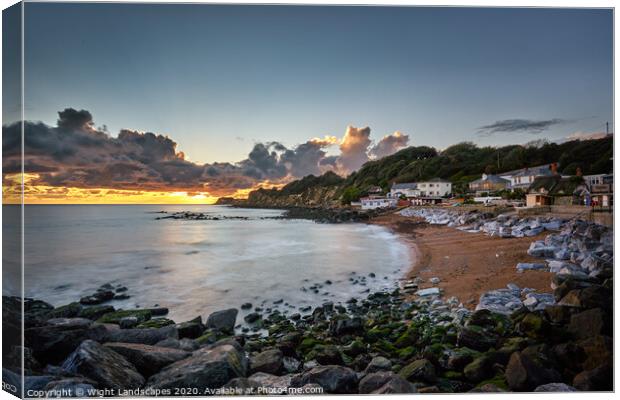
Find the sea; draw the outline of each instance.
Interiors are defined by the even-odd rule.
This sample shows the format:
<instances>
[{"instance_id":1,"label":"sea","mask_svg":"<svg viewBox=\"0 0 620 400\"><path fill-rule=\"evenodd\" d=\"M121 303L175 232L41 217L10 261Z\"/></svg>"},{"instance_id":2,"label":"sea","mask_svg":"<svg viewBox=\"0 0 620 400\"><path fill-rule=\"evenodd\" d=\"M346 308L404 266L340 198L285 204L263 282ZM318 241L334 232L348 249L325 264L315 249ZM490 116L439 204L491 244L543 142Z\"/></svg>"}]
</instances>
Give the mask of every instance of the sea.
<instances>
[{"instance_id":1,"label":"sea","mask_svg":"<svg viewBox=\"0 0 620 400\"><path fill-rule=\"evenodd\" d=\"M103 284L121 285L127 288L128 299L109 301L115 308L129 309L137 307L168 307L170 319L181 322L200 316L204 319L212 312L251 303L253 307L272 308L291 314L302 308L320 305L326 302L343 303L352 298L363 298L370 292L394 289L411 264L409 249L396 235L383 227L361 223L321 224L306 220L278 219L284 210L246 209L212 205L27 205L24 209L24 287L26 296L43 300L57 306L72 302L92 293ZM3 294L15 294L20 285L17 235L11 235L19 226L19 206L3 206L3 249L4 279ZM156 219L165 215L162 211L169 213L180 211L202 212L221 219L215 220ZM238 321L242 321L244 315L253 310L240 310ZM242 220L225 217L247 217Z\"/></svg>"}]
</instances>

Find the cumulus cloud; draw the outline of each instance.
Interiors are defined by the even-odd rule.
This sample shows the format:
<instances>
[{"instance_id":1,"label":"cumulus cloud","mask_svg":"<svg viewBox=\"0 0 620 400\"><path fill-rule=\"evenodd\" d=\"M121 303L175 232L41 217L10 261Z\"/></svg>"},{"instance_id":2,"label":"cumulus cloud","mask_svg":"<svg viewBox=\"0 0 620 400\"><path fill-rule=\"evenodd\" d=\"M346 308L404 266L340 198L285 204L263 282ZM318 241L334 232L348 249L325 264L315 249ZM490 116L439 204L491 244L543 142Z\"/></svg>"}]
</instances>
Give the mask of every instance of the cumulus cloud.
<instances>
[{"instance_id":1,"label":"cumulus cloud","mask_svg":"<svg viewBox=\"0 0 620 400\"><path fill-rule=\"evenodd\" d=\"M392 134L384 136L370 151L370 155L376 158L381 158L392 154L403 148L407 147L409 139L409 136L398 131L397 131Z\"/></svg>"},{"instance_id":2,"label":"cumulus cloud","mask_svg":"<svg viewBox=\"0 0 620 400\"><path fill-rule=\"evenodd\" d=\"M107 130L95 127L91 112L69 108L60 112L56 128L39 122L25 122L25 151L24 168L27 173L38 174L32 184L56 187L73 187L85 189L151 190L162 191L208 192L215 196L229 195L238 190L252 188L263 182L282 183L311 174L318 175L330 170L344 175L356 170L371 157L376 158L390 154L407 145L408 136L398 132L384 137L372 148L369 127L359 128L349 126L341 140L334 136L311 139L290 149L279 142L256 143L245 159L234 163L214 163L200 164L189 161L177 148L177 143L169 137L155 133L124 129L115 137L108 134ZM3 125L3 166L5 174L18 173L21 169L21 124ZM327 155L327 149L339 144L340 153L335 155Z\"/></svg>"},{"instance_id":3,"label":"cumulus cloud","mask_svg":"<svg viewBox=\"0 0 620 400\"><path fill-rule=\"evenodd\" d=\"M517 133L521 132L533 134L538 134L546 130L555 125L566 123L566 121L562 119L554 118L555 119L543 120L517 119L512 119L496 121L492 124L483 126L478 128L478 133L482 136L489 136L498 133Z\"/></svg>"},{"instance_id":4,"label":"cumulus cloud","mask_svg":"<svg viewBox=\"0 0 620 400\"><path fill-rule=\"evenodd\" d=\"M369 160L368 149L371 143L370 136L370 127L359 128L348 126L344 136L341 141L339 149L340 149L341 153L337 161L338 167L343 171L350 172L356 170Z\"/></svg>"}]
</instances>

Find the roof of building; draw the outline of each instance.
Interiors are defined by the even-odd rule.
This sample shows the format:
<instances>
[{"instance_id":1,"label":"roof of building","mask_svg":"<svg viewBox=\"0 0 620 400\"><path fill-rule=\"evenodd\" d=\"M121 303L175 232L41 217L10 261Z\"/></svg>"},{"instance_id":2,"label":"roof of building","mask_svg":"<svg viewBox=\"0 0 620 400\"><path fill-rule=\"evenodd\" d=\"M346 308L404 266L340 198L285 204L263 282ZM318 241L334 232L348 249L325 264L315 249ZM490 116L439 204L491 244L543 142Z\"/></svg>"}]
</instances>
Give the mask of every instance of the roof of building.
<instances>
[{"instance_id":1,"label":"roof of building","mask_svg":"<svg viewBox=\"0 0 620 400\"><path fill-rule=\"evenodd\" d=\"M417 187L417 183L394 183L391 188L392 190L405 189L416 189Z\"/></svg>"},{"instance_id":2,"label":"roof of building","mask_svg":"<svg viewBox=\"0 0 620 400\"><path fill-rule=\"evenodd\" d=\"M537 168L526 169L522 170L519 172L511 176L517 177L515 176L551 176L553 175L553 171L551 169L542 167L535 167Z\"/></svg>"},{"instance_id":3,"label":"roof of building","mask_svg":"<svg viewBox=\"0 0 620 400\"><path fill-rule=\"evenodd\" d=\"M438 177L436 177L429 180L425 180L420 182L437 182L446 183L450 183L449 181L442 179Z\"/></svg>"},{"instance_id":4,"label":"roof of building","mask_svg":"<svg viewBox=\"0 0 620 400\"><path fill-rule=\"evenodd\" d=\"M552 189L550 193L555 196L562 195L572 195L577 192L580 186L584 186L586 190L583 178L575 176L575 177L564 178L560 179L557 183Z\"/></svg>"},{"instance_id":5,"label":"roof of building","mask_svg":"<svg viewBox=\"0 0 620 400\"><path fill-rule=\"evenodd\" d=\"M548 174L549 176L553 173L546 173L551 171L551 167L553 163L548 163L550 164L545 164L536 166L523 168L515 170L504 172L498 175L505 176L531 176L530 174L547 176ZM555 163L559 167L560 163Z\"/></svg>"},{"instance_id":6,"label":"roof of building","mask_svg":"<svg viewBox=\"0 0 620 400\"><path fill-rule=\"evenodd\" d=\"M551 190L561 178L558 174L554 176L543 176L535 178L529 188L529 192L540 192L542 188L546 192L550 192Z\"/></svg>"},{"instance_id":7,"label":"roof of building","mask_svg":"<svg viewBox=\"0 0 620 400\"><path fill-rule=\"evenodd\" d=\"M500 177L496 175L486 175L486 177L475 180L471 182L473 184L490 182L491 183L501 183L508 184L510 181L506 179Z\"/></svg>"},{"instance_id":8,"label":"roof of building","mask_svg":"<svg viewBox=\"0 0 620 400\"><path fill-rule=\"evenodd\" d=\"M571 195L577 191L582 184L586 188L582 177L573 177L563 178L559 175L555 175L553 176L545 176L537 177L529 188L529 192L539 193L543 188L545 192L551 195L557 196L566 195Z\"/></svg>"}]
</instances>

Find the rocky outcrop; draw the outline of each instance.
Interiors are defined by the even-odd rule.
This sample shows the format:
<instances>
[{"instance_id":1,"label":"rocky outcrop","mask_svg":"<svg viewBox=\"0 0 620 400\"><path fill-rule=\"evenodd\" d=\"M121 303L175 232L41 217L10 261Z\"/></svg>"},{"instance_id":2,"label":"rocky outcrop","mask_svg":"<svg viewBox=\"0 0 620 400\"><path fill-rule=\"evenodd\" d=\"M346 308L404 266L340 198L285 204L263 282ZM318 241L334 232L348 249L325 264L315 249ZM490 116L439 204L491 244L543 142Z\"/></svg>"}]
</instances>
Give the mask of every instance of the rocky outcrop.
<instances>
[{"instance_id":1,"label":"rocky outcrop","mask_svg":"<svg viewBox=\"0 0 620 400\"><path fill-rule=\"evenodd\" d=\"M314 207L331 208L339 205L336 196L340 186L317 186L306 189L303 193L286 195L276 190L268 190L260 189L250 193L247 200L241 204L246 207L277 208L306 207Z\"/></svg>"}]
</instances>

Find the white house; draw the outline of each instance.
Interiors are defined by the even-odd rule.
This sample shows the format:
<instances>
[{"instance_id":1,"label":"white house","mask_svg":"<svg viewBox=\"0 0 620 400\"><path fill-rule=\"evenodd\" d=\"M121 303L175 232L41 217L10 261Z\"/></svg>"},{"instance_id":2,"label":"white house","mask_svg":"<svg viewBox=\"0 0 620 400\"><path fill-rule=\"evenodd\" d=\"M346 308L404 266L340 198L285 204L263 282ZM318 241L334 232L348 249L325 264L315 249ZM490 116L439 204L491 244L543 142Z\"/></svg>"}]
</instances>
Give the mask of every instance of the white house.
<instances>
[{"instance_id":1,"label":"white house","mask_svg":"<svg viewBox=\"0 0 620 400\"><path fill-rule=\"evenodd\" d=\"M366 197L360 199L362 209L367 210L381 208L392 208L397 206L398 198L374 197Z\"/></svg>"},{"instance_id":2,"label":"white house","mask_svg":"<svg viewBox=\"0 0 620 400\"><path fill-rule=\"evenodd\" d=\"M442 197L450 195L452 192L452 187L450 182L437 178L431 179L431 180L413 183L394 183L392 186L388 197L393 198L398 198L402 195L408 198L429 197L435 196L436 197Z\"/></svg>"},{"instance_id":3,"label":"white house","mask_svg":"<svg viewBox=\"0 0 620 400\"><path fill-rule=\"evenodd\" d=\"M520 169L499 174L501 178L509 180L510 182L509 188L513 190L516 189L520 189L527 190L537 177L544 176L552 176L557 173L558 163L552 163Z\"/></svg>"},{"instance_id":4,"label":"white house","mask_svg":"<svg viewBox=\"0 0 620 400\"><path fill-rule=\"evenodd\" d=\"M420 197L420 193L417 187L417 183L394 183L391 188L390 192L388 194L388 198L398 198L402 195L408 198Z\"/></svg>"},{"instance_id":5,"label":"white house","mask_svg":"<svg viewBox=\"0 0 620 400\"><path fill-rule=\"evenodd\" d=\"M439 178L435 178L428 181L420 182L417 183L417 187L420 193L419 196L423 197L436 196L442 197L452 195L452 186L451 182L446 181Z\"/></svg>"}]
</instances>

